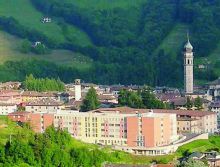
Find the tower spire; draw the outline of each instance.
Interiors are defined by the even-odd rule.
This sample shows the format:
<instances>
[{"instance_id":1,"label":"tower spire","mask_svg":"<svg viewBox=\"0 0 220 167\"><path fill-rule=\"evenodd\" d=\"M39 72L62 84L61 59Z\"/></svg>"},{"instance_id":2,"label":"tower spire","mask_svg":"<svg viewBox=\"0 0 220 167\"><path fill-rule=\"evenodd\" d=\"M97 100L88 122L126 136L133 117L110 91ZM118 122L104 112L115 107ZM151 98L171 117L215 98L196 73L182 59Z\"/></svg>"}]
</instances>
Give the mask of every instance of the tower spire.
<instances>
[{"instance_id":1,"label":"tower spire","mask_svg":"<svg viewBox=\"0 0 220 167\"><path fill-rule=\"evenodd\" d=\"M187 30L187 40L189 43L189 30Z\"/></svg>"}]
</instances>

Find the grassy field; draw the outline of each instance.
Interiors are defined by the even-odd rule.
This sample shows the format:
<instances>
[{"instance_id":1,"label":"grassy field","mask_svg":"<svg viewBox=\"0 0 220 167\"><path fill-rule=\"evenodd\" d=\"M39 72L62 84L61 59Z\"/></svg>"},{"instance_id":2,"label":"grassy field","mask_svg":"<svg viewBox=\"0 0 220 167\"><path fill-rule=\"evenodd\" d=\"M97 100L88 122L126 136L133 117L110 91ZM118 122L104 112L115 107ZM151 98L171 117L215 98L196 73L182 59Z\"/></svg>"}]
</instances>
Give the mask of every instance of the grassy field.
<instances>
[{"instance_id":1,"label":"grassy field","mask_svg":"<svg viewBox=\"0 0 220 167\"><path fill-rule=\"evenodd\" d=\"M203 152L211 150L220 150L220 136L210 136L208 140L197 140L187 144L180 147L179 148L176 153L179 156L183 155L186 152L190 153L195 152Z\"/></svg>"},{"instance_id":2,"label":"grassy field","mask_svg":"<svg viewBox=\"0 0 220 167\"><path fill-rule=\"evenodd\" d=\"M166 54L176 57L178 52L182 49L181 48L186 41L187 40L186 35L186 31L187 33L188 26L184 24L177 24L171 31L168 35L159 46L154 53L154 55L158 53L158 51L162 49L164 50ZM180 53L178 54L183 54L181 53Z\"/></svg>"},{"instance_id":3,"label":"grassy field","mask_svg":"<svg viewBox=\"0 0 220 167\"><path fill-rule=\"evenodd\" d=\"M83 46L86 45L90 45L91 43L90 39L89 38L86 33L85 33L79 29L71 25L68 25L68 32L64 32L63 27L60 26L56 18L52 18L52 22L50 23L42 24L41 20L44 16L44 15L35 9L32 5L30 1L31 0L1 0L0 3L0 16L12 17L16 19L20 24L28 28L37 30L37 31L41 32L51 39L53 39L59 43L66 41L65 33L69 33L73 34L72 36L72 40L76 43Z\"/></svg>"},{"instance_id":4,"label":"grassy field","mask_svg":"<svg viewBox=\"0 0 220 167\"><path fill-rule=\"evenodd\" d=\"M19 50L20 44L21 46L22 39L16 37L1 31L0 32L0 64L4 63L5 61L12 60L20 60L32 58L49 61L60 65L71 66L78 67L76 68L83 69L88 68L91 66L92 62L89 58L82 55L78 53L76 53L66 50L53 50L50 54L44 55L26 54L22 54Z\"/></svg>"},{"instance_id":5,"label":"grassy field","mask_svg":"<svg viewBox=\"0 0 220 167\"><path fill-rule=\"evenodd\" d=\"M75 4L76 5L82 8L86 8L99 9L104 9L121 8L126 9L131 7L135 7L140 5L146 2L146 0L125 0L127 1L123 0L64 0L64 2L69 3Z\"/></svg>"}]
</instances>

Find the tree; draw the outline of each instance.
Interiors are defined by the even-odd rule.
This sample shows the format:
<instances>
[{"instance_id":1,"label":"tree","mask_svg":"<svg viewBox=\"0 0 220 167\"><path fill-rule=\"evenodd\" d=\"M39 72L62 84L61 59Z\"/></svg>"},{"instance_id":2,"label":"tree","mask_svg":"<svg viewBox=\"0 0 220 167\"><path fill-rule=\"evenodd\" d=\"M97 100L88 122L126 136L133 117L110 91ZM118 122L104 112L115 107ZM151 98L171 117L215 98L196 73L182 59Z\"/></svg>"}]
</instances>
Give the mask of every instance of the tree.
<instances>
[{"instance_id":1,"label":"tree","mask_svg":"<svg viewBox=\"0 0 220 167\"><path fill-rule=\"evenodd\" d=\"M20 50L22 53L29 53L31 50L31 44L29 40L26 39L22 42Z\"/></svg>"},{"instance_id":2,"label":"tree","mask_svg":"<svg viewBox=\"0 0 220 167\"><path fill-rule=\"evenodd\" d=\"M91 110L97 109L100 105L100 101L99 103L97 95L96 92L96 90L92 87L91 87L86 95L85 99L84 99L82 104L81 107L81 111L84 112Z\"/></svg>"},{"instance_id":3,"label":"tree","mask_svg":"<svg viewBox=\"0 0 220 167\"><path fill-rule=\"evenodd\" d=\"M192 108L193 107L193 103L191 102L190 97L187 97L186 107L188 110Z\"/></svg>"},{"instance_id":4,"label":"tree","mask_svg":"<svg viewBox=\"0 0 220 167\"><path fill-rule=\"evenodd\" d=\"M144 107L146 108L153 109L162 109L166 107L166 105L155 97L155 96L149 88L143 88L145 89L141 90L141 95Z\"/></svg>"},{"instance_id":5,"label":"tree","mask_svg":"<svg viewBox=\"0 0 220 167\"><path fill-rule=\"evenodd\" d=\"M203 104L201 98L198 96L199 97L195 98L194 106L198 109L196 110L200 110L204 107L202 106Z\"/></svg>"},{"instance_id":6,"label":"tree","mask_svg":"<svg viewBox=\"0 0 220 167\"><path fill-rule=\"evenodd\" d=\"M34 77L31 73L28 77L27 75L26 78L24 82L23 83L23 87L28 90L38 91L42 92L40 91L63 91L65 88L64 84L58 77L57 81L56 79L42 78L34 78Z\"/></svg>"},{"instance_id":7,"label":"tree","mask_svg":"<svg viewBox=\"0 0 220 167\"><path fill-rule=\"evenodd\" d=\"M206 165L203 161L199 160L188 159L188 160L181 163L179 163L175 166L178 167L208 167L208 165Z\"/></svg>"}]
</instances>

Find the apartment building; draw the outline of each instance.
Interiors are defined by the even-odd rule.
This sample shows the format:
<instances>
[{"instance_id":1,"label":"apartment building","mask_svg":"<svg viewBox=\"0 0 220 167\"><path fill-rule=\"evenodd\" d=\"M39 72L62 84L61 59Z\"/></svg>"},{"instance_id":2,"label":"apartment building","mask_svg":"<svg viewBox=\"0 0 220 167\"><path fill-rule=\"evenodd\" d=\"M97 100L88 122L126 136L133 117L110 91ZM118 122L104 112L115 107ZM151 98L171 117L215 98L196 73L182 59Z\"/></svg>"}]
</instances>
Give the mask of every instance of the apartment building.
<instances>
[{"instance_id":1,"label":"apartment building","mask_svg":"<svg viewBox=\"0 0 220 167\"><path fill-rule=\"evenodd\" d=\"M169 113L176 114L177 118L177 129L179 133L199 133L197 134L204 133L210 133L210 134L214 133L217 129L217 114L213 112L201 111L183 110L165 110L157 109L153 111L156 113Z\"/></svg>"},{"instance_id":2,"label":"apartment building","mask_svg":"<svg viewBox=\"0 0 220 167\"><path fill-rule=\"evenodd\" d=\"M18 113L9 114L9 118L15 121L17 118L19 122L20 121L24 120L30 122L33 129L37 132L43 132L48 126L53 124L56 128L65 129L74 137L85 142L90 143L94 143L104 145L115 145L129 147L144 147L142 148L155 147L168 145L170 144L178 139L177 130L176 114L158 113L153 113L153 111L145 113L139 112L133 108L131 113L129 110L127 113L121 113L119 110L100 109L85 113L81 112L65 111L59 111L55 113L35 113L25 112L28 118L24 118L25 117L24 112L20 118Z\"/></svg>"}]
</instances>

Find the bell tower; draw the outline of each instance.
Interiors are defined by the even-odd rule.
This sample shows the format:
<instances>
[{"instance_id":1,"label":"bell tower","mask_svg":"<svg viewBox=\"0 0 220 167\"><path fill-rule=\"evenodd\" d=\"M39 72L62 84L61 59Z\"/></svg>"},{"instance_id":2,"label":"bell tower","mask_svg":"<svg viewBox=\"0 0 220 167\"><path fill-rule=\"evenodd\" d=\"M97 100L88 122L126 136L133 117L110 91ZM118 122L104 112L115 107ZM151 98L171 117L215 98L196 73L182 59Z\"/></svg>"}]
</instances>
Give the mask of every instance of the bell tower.
<instances>
[{"instance_id":1,"label":"bell tower","mask_svg":"<svg viewBox=\"0 0 220 167\"><path fill-rule=\"evenodd\" d=\"M192 80L194 80L193 75L193 63L194 65L193 60L194 59L193 52L193 47L190 42L188 32L187 35L187 40L188 40L184 47L184 86L185 94L192 94L193 92L193 85L194 81Z\"/></svg>"}]
</instances>

